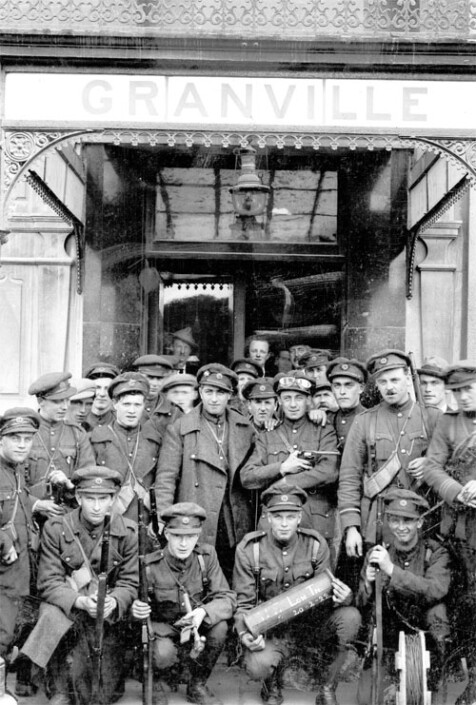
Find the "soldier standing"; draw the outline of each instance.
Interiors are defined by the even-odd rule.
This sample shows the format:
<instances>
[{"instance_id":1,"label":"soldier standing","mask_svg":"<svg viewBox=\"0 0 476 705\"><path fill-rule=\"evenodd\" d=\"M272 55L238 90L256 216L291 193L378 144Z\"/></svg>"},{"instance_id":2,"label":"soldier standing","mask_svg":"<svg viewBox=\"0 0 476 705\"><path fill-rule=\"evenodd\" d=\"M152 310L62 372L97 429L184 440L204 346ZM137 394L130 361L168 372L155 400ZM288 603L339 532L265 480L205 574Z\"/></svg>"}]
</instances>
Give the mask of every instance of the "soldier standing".
<instances>
[{"instance_id":1,"label":"soldier standing","mask_svg":"<svg viewBox=\"0 0 476 705\"><path fill-rule=\"evenodd\" d=\"M476 362L464 360L448 367L445 378L446 385L453 393L458 403L459 411L444 413L439 420L428 450L424 473L426 482L436 490L444 501L441 520L441 532L451 543L463 575L463 584L459 586L460 591L457 608L461 631L460 650L467 660L469 681L466 688L457 701L457 705L474 705L476 701L476 625L475 621L476 569L476 486L475 457L476 427Z\"/></svg>"},{"instance_id":2,"label":"soldier standing","mask_svg":"<svg viewBox=\"0 0 476 705\"><path fill-rule=\"evenodd\" d=\"M267 377L248 382L243 388L242 393L248 405L248 413L252 424L257 432L266 430L266 424L272 421L277 422L276 416L278 408L278 398L271 378Z\"/></svg>"},{"instance_id":3,"label":"soldier standing","mask_svg":"<svg viewBox=\"0 0 476 705\"><path fill-rule=\"evenodd\" d=\"M265 489L281 482L284 478L289 479L290 484L297 485L306 490L309 495L304 514L305 526L315 529L329 541L333 540L335 528L335 489L337 478L337 447L336 436L331 424L317 425L307 418L307 405L314 384L305 377L298 377L298 373L294 376L276 376L274 384L274 388L280 400L284 420L271 431L259 434L256 445L257 457L251 459L242 470L241 474L243 485L250 489ZM312 451L319 451L324 454L312 457Z\"/></svg>"},{"instance_id":4,"label":"soldier standing","mask_svg":"<svg viewBox=\"0 0 476 705\"><path fill-rule=\"evenodd\" d=\"M340 357L330 362L327 369L327 376L331 384L331 388L339 408L333 417L332 421L338 438L339 450L343 451L347 437L355 417L365 409L359 401L367 380L367 372L364 365L357 360Z\"/></svg>"},{"instance_id":5,"label":"soldier standing","mask_svg":"<svg viewBox=\"0 0 476 705\"><path fill-rule=\"evenodd\" d=\"M94 454L86 432L78 425L65 419L69 400L78 391L70 385L71 372L56 372L43 375L30 385L28 393L36 396L39 408L40 426L34 437L33 444L27 463L27 484L32 494L41 499L55 499L50 504L48 513L51 516L62 512L64 508L71 509L75 504L72 476L77 469L94 464Z\"/></svg>"},{"instance_id":6,"label":"soldier standing","mask_svg":"<svg viewBox=\"0 0 476 705\"><path fill-rule=\"evenodd\" d=\"M141 423L145 407L145 401L148 391L148 381L141 373L129 372L118 376L111 383L108 390L112 400L115 415L115 419L111 424L93 429L90 437L97 464L113 468L121 474L121 488L115 500L115 510L133 520L137 519L137 496L148 502L148 490L154 483L161 438L158 432L149 422Z\"/></svg>"},{"instance_id":7,"label":"soldier standing","mask_svg":"<svg viewBox=\"0 0 476 705\"><path fill-rule=\"evenodd\" d=\"M354 421L346 442L339 475L338 499L342 528L345 533L346 552L349 556L358 557L363 555L363 543L375 544L376 496L391 485L408 489L419 487L422 483L424 455L440 411L432 408L423 409L410 396L409 357L399 350L385 350L371 357L367 362L367 370L373 377L383 399L381 403L357 416Z\"/></svg>"},{"instance_id":8,"label":"soldier standing","mask_svg":"<svg viewBox=\"0 0 476 705\"><path fill-rule=\"evenodd\" d=\"M111 423L114 419L114 413L112 407L112 402L107 390L112 380L120 374L119 368L112 364L99 362L92 365L87 369L84 375L85 377L94 381L96 391L91 410L88 415L86 420L90 429Z\"/></svg>"},{"instance_id":9,"label":"soldier standing","mask_svg":"<svg viewBox=\"0 0 476 705\"><path fill-rule=\"evenodd\" d=\"M335 577L332 581L332 602L322 606L273 629L268 634L255 637L248 631L244 619L246 612L257 605L275 597L325 571L329 566L329 551L326 541L317 531L301 529L302 510L307 498L306 492L299 487L283 482L264 491L262 495L268 526L267 530L249 533L237 547L233 584L238 604L234 625L245 649L243 663L251 679L263 681L261 692L262 700L270 705L279 705L283 702L281 679L283 668L290 655L303 652L304 646L309 643L322 654L327 654L329 663L319 675L320 684L315 705L337 705L336 690L339 672L345 660L347 645L355 639L361 623L359 611L350 605L352 594L350 588ZM310 666L317 670L317 663Z\"/></svg>"},{"instance_id":10,"label":"soldier standing","mask_svg":"<svg viewBox=\"0 0 476 705\"><path fill-rule=\"evenodd\" d=\"M149 389L145 402L145 407L143 416L144 420L150 417L156 408L160 404L170 410L166 400L161 393L164 380L174 372L174 368L170 358L153 354L149 354L137 358L133 363L133 367L148 379Z\"/></svg>"},{"instance_id":11,"label":"soldier standing","mask_svg":"<svg viewBox=\"0 0 476 705\"><path fill-rule=\"evenodd\" d=\"M40 617L24 648L24 652L39 666L48 665L52 694L51 705L89 705L97 700L105 705L119 699L124 689L124 654L125 646L120 621L127 613L137 595L138 579L138 561L137 528L135 523L113 513L110 520L108 561L106 566L101 566L102 548L105 539L105 516L111 512L116 492L121 482L120 473L105 467L90 466L79 470L73 476L78 506L72 513L48 520L43 530L38 575L38 590L45 603L40 609ZM105 570L107 590L103 606L102 649L98 645L97 621L98 611L98 580L101 568Z\"/></svg>"},{"instance_id":12,"label":"soldier standing","mask_svg":"<svg viewBox=\"0 0 476 705\"><path fill-rule=\"evenodd\" d=\"M219 565L215 549L211 546L199 542L203 522L206 518L206 512L194 502L184 502L173 505L162 513L162 518L165 523L164 535L167 541L166 547L146 556L148 589L151 596L150 605L138 600L133 602L132 613L137 620L151 617L155 638L153 642L153 662L155 670L163 678L167 676L170 683L171 668L176 676L180 666L188 667L192 677L187 686L187 700L198 705L220 705L220 701L209 689L206 684L225 643L228 627L227 620L231 619L236 603L235 595L230 589ZM160 682L154 684L154 705L167 705L168 699ZM187 639L183 642L184 628L187 632Z\"/></svg>"}]
</instances>

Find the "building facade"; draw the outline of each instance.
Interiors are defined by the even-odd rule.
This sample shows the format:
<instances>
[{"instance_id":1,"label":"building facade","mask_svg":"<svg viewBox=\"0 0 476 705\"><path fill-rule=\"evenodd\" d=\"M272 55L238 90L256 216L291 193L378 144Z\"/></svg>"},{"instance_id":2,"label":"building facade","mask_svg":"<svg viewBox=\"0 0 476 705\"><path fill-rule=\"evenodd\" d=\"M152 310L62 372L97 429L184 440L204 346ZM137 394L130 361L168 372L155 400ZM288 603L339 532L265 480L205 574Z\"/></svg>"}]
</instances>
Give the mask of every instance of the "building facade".
<instances>
[{"instance_id":1,"label":"building facade","mask_svg":"<svg viewBox=\"0 0 476 705\"><path fill-rule=\"evenodd\" d=\"M250 335L266 335L275 353L299 341L361 358L384 346L413 350L418 361L433 353L450 361L476 355L473 265L475 258L475 128L473 119L476 7L469 1L422 0L410 1L212 0L205 2L122 0L62 0L38 3L0 0L2 245L0 276L1 335L0 408L31 401L26 392L31 379L50 370L68 369L75 375L97 358L126 367L140 353L170 351L170 332L191 326L200 363L242 356ZM243 149L254 148L256 172L268 191L264 211L255 217L237 215L230 192L241 174Z\"/></svg>"}]
</instances>

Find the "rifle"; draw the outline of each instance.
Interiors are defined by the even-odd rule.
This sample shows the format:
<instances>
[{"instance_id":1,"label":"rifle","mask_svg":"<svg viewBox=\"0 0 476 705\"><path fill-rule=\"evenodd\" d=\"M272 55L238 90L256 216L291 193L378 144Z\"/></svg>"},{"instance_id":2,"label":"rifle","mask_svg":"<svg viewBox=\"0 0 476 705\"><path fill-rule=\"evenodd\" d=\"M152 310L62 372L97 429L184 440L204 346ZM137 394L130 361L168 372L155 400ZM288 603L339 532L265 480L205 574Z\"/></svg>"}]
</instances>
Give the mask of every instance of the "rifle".
<instances>
[{"instance_id":1,"label":"rifle","mask_svg":"<svg viewBox=\"0 0 476 705\"><path fill-rule=\"evenodd\" d=\"M157 538L158 543L161 548L165 548L166 541L164 535L160 531L158 514L157 507L157 501L154 487L151 487L149 491L150 507L150 514L153 532Z\"/></svg>"},{"instance_id":2,"label":"rifle","mask_svg":"<svg viewBox=\"0 0 476 705\"><path fill-rule=\"evenodd\" d=\"M142 685L142 701L143 705L152 705L153 701L153 668L151 642L153 641L153 633L150 616L142 620L141 629L142 659L143 674ZM139 565L139 599L143 602L148 603L148 584L145 559L146 555L147 537L147 528L144 521L144 507L142 498L138 498Z\"/></svg>"},{"instance_id":3,"label":"rifle","mask_svg":"<svg viewBox=\"0 0 476 705\"><path fill-rule=\"evenodd\" d=\"M107 592L107 584L109 557L110 541L110 514L105 514L104 523L99 573L98 577L97 598L97 610L95 624L95 643L94 650L96 658L96 670L97 676L98 692L101 686L102 676L101 672L104 631L104 615L105 603Z\"/></svg>"},{"instance_id":4,"label":"rifle","mask_svg":"<svg viewBox=\"0 0 476 705\"><path fill-rule=\"evenodd\" d=\"M384 702L383 695L383 631L382 608L382 577L380 569L376 569L374 617L373 643L372 678L372 696L371 701L372 705L380 705ZM377 496L376 541L377 545L382 543L383 526L383 499L382 495Z\"/></svg>"}]
</instances>

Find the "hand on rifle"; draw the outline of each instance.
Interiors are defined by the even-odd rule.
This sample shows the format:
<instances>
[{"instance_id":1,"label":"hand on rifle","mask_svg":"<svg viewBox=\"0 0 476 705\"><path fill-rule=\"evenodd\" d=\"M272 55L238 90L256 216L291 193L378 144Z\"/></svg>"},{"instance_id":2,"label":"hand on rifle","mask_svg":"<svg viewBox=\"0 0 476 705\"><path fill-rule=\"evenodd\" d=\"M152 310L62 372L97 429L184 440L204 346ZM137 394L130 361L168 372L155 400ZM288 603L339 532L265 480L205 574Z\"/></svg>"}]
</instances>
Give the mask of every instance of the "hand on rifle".
<instances>
[{"instance_id":1,"label":"hand on rifle","mask_svg":"<svg viewBox=\"0 0 476 705\"><path fill-rule=\"evenodd\" d=\"M464 486L462 490L459 494L456 499L460 502L472 508L476 508L476 480L469 480Z\"/></svg>"},{"instance_id":2,"label":"hand on rifle","mask_svg":"<svg viewBox=\"0 0 476 705\"><path fill-rule=\"evenodd\" d=\"M97 617L97 595L92 595L90 596L78 596L74 604L76 608L86 611L92 619ZM106 594L104 608L104 618L107 619L113 612L117 606L117 602L115 598Z\"/></svg>"},{"instance_id":3,"label":"hand on rifle","mask_svg":"<svg viewBox=\"0 0 476 705\"><path fill-rule=\"evenodd\" d=\"M63 514L64 512L63 508L55 503L54 500L48 499L45 499L36 501L33 507L33 512L41 514L48 517L59 516Z\"/></svg>"},{"instance_id":4,"label":"hand on rifle","mask_svg":"<svg viewBox=\"0 0 476 705\"><path fill-rule=\"evenodd\" d=\"M263 635L259 635L255 638L252 634L248 632L244 632L240 637L242 644L249 650L253 652L260 651L264 650L265 646L265 640Z\"/></svg>"},{"instance_id":5,"label":"hand on rifle","mask_svg":"<svg viewBox=\"0 0 476 705\"><path fill-rule=\"evenodd\" d=\"M345 543L347 555L350 557L354 557L356 558L362 556L363 550L363 544L362 537L359 531L356 526L352 526L347 529L345 536Z\"/></svg>"},{"instance_id":6,"label":"hand on rifle","mask_svg":"<svg viewBox=\"0 0 476 705\"><path fill-rule=\"evenodd\" d=\"M2 563L6 565L9 565L13 563L18 559L18 555L13 545L9 550L2 554Z\"/></svg>"},{"instance_id":7,"label":"hand on rifle","mask_svg":"<svg viewBox=\"0 0 476 705\"><path fill-rule=\"evenodd\" d=\"M309 470L313 467L312 463L307 460L299 457L299 451L295 449L281 465L280 471L283 478L285 475L298 473L304 470Z\"/></svg>"},{"instance_id":8,"label":"hand on rifle","mask_svg":"<svg viewBox=\"0 0 476 705\"><path fill-rule=\"evenodd\" d=\"M327 415L325 409L311 409L308 413L309 420L313 422L314 424L319 425L323 427L327 424Z\"/></svg>"},{"instance_id":9,"label":"hand on rifle","mask_svg":"<svg viewBox=\"0 0 476 705\"><path fill-rule=\"evenodd\" d=\"M63 471L54 468L48 477L48 481L53 484L60 485L64 485L68 489L74 489L74 485L70 479L66 475Z\"/></svg>"},{"instance_id":10,"label":"hand on rifle","mask_svg":"<svg viewBox=\"0 0 476 705\"><path fill-rule=\"evenodd\" d=\"M155 532L153 527L153 523L151 521L147 526L147 535L152 539L156 539L160 536L162 536L165 525L165 523L158 520L158 525L159 531L158 536Z\"/></svg>"},{"instance_id":11,"label":"hand on rifle","mask_svg":"<svg viewBox=\"0 0 476 705\"><path fill-rule=\"evenodd\" d=\"M133 601L131 609L132 616L136 619L143 620L147 619L151 613L151 608L149 604L137 599Z\"/></svg>"},{"instance_id":12,"label":"hand on rifle","mask_svg":"<svg viewBox=\"0 0 476 705\"><path fill-rule=\"evenodd\" d=\"M420 457L412 460L409 464L407 470L408 474L417 480L423 480L423 470L425 462L425 457Z\"/></svg>"},{"instance_id":13,"label":"hand on rifle","mask_svg":"<svg viewBox=\"0 0 476 705\"><path fill-rule=\"evenodd\" d=\"M389 576L392 576L394 565L387 550L384 546L376 545L370 551L368 559L369 563L366 570L366 578L371 581L372 579L369 572L369 568L373 568L374 571L373 576L373 580L375 580L375 570L377 567L384 573Z\"/></svg>"}]
</instances>

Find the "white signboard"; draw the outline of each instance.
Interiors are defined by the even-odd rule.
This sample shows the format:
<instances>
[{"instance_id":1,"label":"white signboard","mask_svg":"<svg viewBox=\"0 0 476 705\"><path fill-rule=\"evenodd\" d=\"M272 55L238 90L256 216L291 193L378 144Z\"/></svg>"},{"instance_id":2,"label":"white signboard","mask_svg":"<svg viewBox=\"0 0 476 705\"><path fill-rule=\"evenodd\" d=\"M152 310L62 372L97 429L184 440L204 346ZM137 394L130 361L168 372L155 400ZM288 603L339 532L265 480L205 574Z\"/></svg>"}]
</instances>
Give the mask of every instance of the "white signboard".
<instances>
[{"instance_id":1,"label":"white signboard","mask_svg":"<svg viewBox=\"0 0 476 705\"><path fill-rule=\"evenodd\" d=\"M297 130L332 128L371 130L377 128L384 131L475 130L476 81L434 81L342 79L203 77L136 75L41 73L11 73L6 74L3 123L10 126L17 121L27 124L115 125L132 124L139 126L196 125L204 128L218 126L291 128Z\"/></svg>"}]
</instances>

